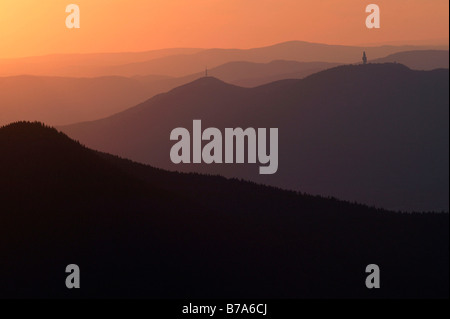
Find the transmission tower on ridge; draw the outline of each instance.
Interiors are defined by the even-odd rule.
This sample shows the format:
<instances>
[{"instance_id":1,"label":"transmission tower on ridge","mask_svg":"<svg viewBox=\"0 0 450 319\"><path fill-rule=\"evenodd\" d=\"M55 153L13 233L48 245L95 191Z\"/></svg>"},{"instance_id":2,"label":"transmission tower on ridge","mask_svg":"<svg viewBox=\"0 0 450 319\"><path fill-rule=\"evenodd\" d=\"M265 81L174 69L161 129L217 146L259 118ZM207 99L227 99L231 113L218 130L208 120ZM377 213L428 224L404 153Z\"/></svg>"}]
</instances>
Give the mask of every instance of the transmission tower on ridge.
<instances>
[{"instance_id":1,"label":"transmission tower on ridge","mask_svg":"<svg viewBox=\"0 0 450 319\"><path fill-rule=\"evenodd\" d=\"M367 52L363 51L363 55L362 60L364 65L367 64L367 58L366 53Z\"/></svg>"}]
</instances>

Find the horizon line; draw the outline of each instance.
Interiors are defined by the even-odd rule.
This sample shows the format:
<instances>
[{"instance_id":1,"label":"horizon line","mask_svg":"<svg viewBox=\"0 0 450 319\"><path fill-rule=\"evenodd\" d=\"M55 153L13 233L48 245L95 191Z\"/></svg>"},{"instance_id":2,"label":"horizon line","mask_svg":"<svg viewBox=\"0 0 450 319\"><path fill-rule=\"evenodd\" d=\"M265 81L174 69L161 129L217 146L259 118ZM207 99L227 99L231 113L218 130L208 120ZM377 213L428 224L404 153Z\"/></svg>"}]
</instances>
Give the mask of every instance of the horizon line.
<instances>
[{"instance_id":1,"label":"horizon line","mask_svg":"<svg viewBox=\"0 0 450 319\"><path fill-rule=\"evenodd\" d=\"M401 41L404 44L395 44L400 41L394 41L375 43L357 44L353 45L345 44L334 44L318 42L314 42L301 40L293 40L278 42L271 44L253 47L240 48L234 47L215 47L203 48L194 46L190 47L182 46L184 47L171 47L151 49L140 51L126 50L128 51L110 51L67 53L50 53L34 55L29 55L13 57L0 57L0 61L45 57L58 56L81 55L93 55L116 54L134 54L154 52L168 50L179 50L188 49L204 51L211 50L248 50L266 48L284 44L297 42L300 43L316 44L330 46L361 47L359 48L370 47L400 47L404 46L419 47L429 46L446 47L450 47L450 43L447 38L447 43L417 44L417 42L434 41L439 39L435 39L431 40L427 40ZM415 44L411 42L416 42Z\"/></svg>"}]
</instances>

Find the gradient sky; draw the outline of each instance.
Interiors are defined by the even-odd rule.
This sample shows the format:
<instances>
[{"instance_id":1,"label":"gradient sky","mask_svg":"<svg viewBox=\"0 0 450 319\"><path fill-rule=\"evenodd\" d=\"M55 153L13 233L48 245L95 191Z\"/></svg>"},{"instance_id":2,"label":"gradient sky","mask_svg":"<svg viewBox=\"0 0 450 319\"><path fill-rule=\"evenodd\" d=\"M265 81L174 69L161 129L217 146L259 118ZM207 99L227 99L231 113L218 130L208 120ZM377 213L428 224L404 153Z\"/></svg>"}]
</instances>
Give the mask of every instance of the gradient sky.
<instances>
[{"instance_id":1,"label":"gradient sky","mask_svg":"<svg viewBox=\"0 0 450 319\"><path fill-rule=\"evenodd\" d=\"M297 40L334 44L356 45L361 44L448 44L449 30L449 0L373 0L369 1L353 0L42 0L0 0L0 58L30 56L57 53L74 53L140 51L172 47L198 47L247 48L268 45L284 41ZM381 30L370 30L365 27L365 6L371 3L379 4L381 12ZM65 26L65 7L72 3L79 4L81 12L81 29L68 30Z\"/></svg>"}]
</instances>

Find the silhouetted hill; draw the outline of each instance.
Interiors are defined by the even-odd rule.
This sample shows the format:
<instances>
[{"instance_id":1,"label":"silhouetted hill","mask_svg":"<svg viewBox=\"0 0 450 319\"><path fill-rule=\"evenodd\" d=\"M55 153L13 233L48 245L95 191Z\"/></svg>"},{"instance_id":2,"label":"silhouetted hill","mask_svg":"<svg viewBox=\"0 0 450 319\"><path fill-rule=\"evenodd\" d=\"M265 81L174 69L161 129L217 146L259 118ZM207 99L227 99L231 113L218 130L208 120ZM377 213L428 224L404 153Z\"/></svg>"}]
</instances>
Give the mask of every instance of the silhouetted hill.
<instances>
[{"instance_id":1,"label":"silhouetted hill","mask_svg":"<svg viewBox=\"0 0 450 319\"><path fill-rule=\"evenodd\" d=\"M245 87L253 87L284 79L297 78L303 78L312 74L338 65L337 63L317 62L303 62L280 60L276 60L268 63L257 63L241 61L229 62L209 70L208 74L225 82ZM186 81L186 83L194 80L200 76L204 75L204 73L197 73L195 78L191 76L190 81Z\"/></svg>"},{"instance_id":2,"label":"silhouetted hill","mask_svg":"<svg viewBox=\"0 0 450 319\"><path fill-rule=\"evenodd\" d=\"M0 128L0 250L3 256L0 265L0 297L61 297L66 298L89 297L210 298L226 297L271 298L355 297L364 298L448 297L449 238L448 233L449 221L448 214L399 214L335 200L309 196L235 180L192 174L171 173L87 149L53 129L37 123L16 123ZM373 262L381 267L382 289L372 290L365 288L365 267ZM65 289L65 266L74 262L81 267L81 290ZM206 83L217 85L219 90L226 87L219 82L209 79L192 84L198 89Z\"/></svg>"},{"instance_id":3,"label":"silhouetted hill","mask_svg":"<svg viewBox=\"0 0 450 319\"><path fill-rule=\"evenodd\" d=\"M52 125L65 125L79 122L96 120L122 111L154 96L195 80L204 75L204 65L188 76L174 77L158 75L146 75L130 77L108 76L88 78L21 76L0 77L0 126L19 120L42 121ZM339 65L337 63L276 60L266 63L260 63L241 61L232 61L208 70L210 75L229 83L245 87L254 87L285 79L301 79L314 73ZM141 61L147 58L161 58L178 53L198 53L198 49L173 49L136 53L76 55L61 55L19 59L25 64L23 73L34 73L34 67L26 68L27 63L49 63L54 59L53 68L61 63L81 63L86 68L98 68L95 63L103 65L127 61ZM402 52L374 61L404 62L411 67L421 69L448 68L448 51L439 51L420 51ZM284 56L282 50L268 50L273 57ZM293 48L293 52L298 43L289 43L282 47ZM83 67L77 66L78 74L83 74ZM98 74L93 69L91 74Z\"/></svg>"},{"instance_id":4,"label":"silhouetted hill","mask_svg":"<svg viewBox=\"0 0 450 319\"><path fill-rule=\"evenodd\" d=\"M448 70L414 71L400 64L371 64L352 66L341 66L314 74L302 80L285 80L250 89L229 85L211 77L203 78L160 95L124 112L98 121L63 127L63 131L90 147L170 170L193 171L242 178L279 187L355 201L397 210L420 211L449 210L448 149L449 111ZM257 165L206 165L172 165L169 155L173 142L169 140L170 132L177 127L192 129L193 119L201 119L203 128L216 127L222 130L227 127L279 128L279 169L275 175L259 175Z\"/></svg>"},{"instance_id":5,"label":"silhouetted hill","mask_svg":"<svg viewBox=\"0 0 450 319\"><path fill-rule=\"evenodd\" d=\"M411 51L401 52L395 53L383 58L373 60L368 62L377 63L385 63L389 62L392 63L394 62L403 64L407 66L412 69L419 70L431 70L441 68L449 68L449 50L418 50L416 51Z\"/></svg>"},{"instance_id":6,"label":"silhouetted hill","mask_svg":"<svg viewBox=\"0 0 450 319\"><path fill-rule=\"evenodd\" d=\"M130 78L114 76L91 78L45 77L28 76L0 77L0 125L5 125L9 123L21 120L42 121L52 125L65 125L79 122L95 120L117 113L146 100L157 94L166 92L176 87L193 81L204 75L204 71L187 76L178 78L157 75L137 76ZM304 63L289 61L275 61L267 64L261 64L245 62L230 63L211 69L209 73L225 81L246 86L254 86L285 78L301 78L336 64L326 63Z\"/></svg>"}]
</instances>

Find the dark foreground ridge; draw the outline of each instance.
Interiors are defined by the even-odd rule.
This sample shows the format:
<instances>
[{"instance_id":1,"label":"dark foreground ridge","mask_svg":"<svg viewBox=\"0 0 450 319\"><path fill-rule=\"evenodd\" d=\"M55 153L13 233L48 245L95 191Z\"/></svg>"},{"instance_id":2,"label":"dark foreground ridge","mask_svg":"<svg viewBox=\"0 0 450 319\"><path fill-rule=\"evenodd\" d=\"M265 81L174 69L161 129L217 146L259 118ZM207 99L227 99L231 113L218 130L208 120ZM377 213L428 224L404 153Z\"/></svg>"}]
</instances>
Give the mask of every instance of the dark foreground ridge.
<instances>
[{"instance_id":1,"label":"dark foreground ridge","mask_svg":"<svg viewBox=\"0 0 450 319\"><path fill-rule=\"evenodd\" d=\"M299 194L237 180L229 180L219 177L167 172L87 149L55 130L38 123L21 122L0 128L0 253L0 297L137 297L160 298L320 298L449 297L449 214L400 214L336 200ZM81 289L68 290L65 286L65 267L73 262L81 267ZM365 287L366 266L373 263L381 267L381 289L371 291Z\"/></svg>"}]
</instances>

